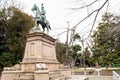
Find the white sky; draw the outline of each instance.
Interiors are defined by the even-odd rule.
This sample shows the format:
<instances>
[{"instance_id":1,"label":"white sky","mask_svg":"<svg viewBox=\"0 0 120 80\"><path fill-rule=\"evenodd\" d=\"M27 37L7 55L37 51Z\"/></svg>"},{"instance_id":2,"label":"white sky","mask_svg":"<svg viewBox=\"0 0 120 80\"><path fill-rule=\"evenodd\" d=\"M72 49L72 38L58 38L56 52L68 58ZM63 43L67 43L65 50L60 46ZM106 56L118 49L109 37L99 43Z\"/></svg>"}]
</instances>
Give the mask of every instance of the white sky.
<instances>
[{"instance_id":1,"label":"white sky","mask_svg":"<svg viewBox=\"0 0 120 80\"><path fill-rule=\"evenodd\" d=\"M24 7L24 11L30 15L33 15L34 17L33 11L32 13L31 9L35 3L36 5L37 3L37 6L41 7L41 3L43 3L46 11L46 15L47 19L50 23L52 30L49 34L54 37L57 38L58 36L53 36L56 35L65 31L68 26L67 22L69 21L70 28L72 27L85 17L89 13L93 10L97 9L105 0L98 0L100 1L96 3L96 4L89 8L85 8L80 10L74 11L73 11L68 8L75 7L79 7L91 2L91 1L95 1L93 0L19 0L25 8ZM76 30L83 38L83 36L87 36L88 35L91 28L91 24L93 21L94 15L93 15L78 26L77 26ZM120 1L118 0L109 0L110 2L108 6L108 12L115 13L113 14L118 14L119 16L120 10ZM104 10L103 8L99 15L95 25L96 27L98 23L99 23L101 15L105 13L106 9L107 6L105 6ZM59 37L60 41L65 42L66 38L66 34L64 33L63 35L59 36Z\"/></svg>"}]
</instances>

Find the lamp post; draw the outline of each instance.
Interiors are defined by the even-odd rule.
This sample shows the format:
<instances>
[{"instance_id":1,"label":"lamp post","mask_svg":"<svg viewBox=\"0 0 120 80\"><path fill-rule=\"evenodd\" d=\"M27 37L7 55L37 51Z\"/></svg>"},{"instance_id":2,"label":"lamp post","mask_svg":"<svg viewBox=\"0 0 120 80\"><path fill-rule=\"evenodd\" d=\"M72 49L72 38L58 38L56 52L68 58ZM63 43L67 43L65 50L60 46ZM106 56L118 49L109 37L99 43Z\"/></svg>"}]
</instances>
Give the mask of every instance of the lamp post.
<instances>
[{"instance_id":1,"label":"lamp post","mask_svg":"<svg viewBox=\"0 0 120 80\"><path fill-rule=\"evenodd\" d=\"M85 57L86 55L84 49L84 40L81 40L81 41L83 48L83 63L84 71L84 75L86 75L86 70Z\"/></svg>"},{"instance_id":2,"label":"lamp post","mask_svg":"<svg viewBox=\"0 0 120 80\"><path fill-rule=\"evenodd\" d=\"M68 44L69 32L69 22L67 22L68 24L67 32L66 39L66 44L65 42L66 47L65 60L65 65L67 65L67 61L68 51Z\"/></svg>"}]
</instances>

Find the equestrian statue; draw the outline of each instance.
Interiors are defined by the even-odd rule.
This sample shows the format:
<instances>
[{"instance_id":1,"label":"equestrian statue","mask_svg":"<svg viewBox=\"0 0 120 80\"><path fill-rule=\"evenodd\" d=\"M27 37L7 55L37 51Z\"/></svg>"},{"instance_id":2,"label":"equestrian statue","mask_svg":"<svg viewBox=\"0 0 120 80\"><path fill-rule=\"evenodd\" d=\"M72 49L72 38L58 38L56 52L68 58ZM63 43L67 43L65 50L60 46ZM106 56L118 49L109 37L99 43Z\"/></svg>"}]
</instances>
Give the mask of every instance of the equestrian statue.
<instances>
[{"instance_id":1,"label":"equestrian statue","mask_svg":"<svg viewBox=\"0 0 120 80\"><path fill-rule=\"evenodd\" d=\"M39 23L42 27L44 33L46 27L47 30L47 34L49 31L49 30L51 30L51 28L49 22L46 18L45 13L46 15L46 12L44 8L43 4L41 4L41 12L40 10L36 4L35 3L32 9L31 9L34 13L35 11L35 24L34 29L31 29L37 31L41 28L39 28Z\"/></svg>"}]
</instances>

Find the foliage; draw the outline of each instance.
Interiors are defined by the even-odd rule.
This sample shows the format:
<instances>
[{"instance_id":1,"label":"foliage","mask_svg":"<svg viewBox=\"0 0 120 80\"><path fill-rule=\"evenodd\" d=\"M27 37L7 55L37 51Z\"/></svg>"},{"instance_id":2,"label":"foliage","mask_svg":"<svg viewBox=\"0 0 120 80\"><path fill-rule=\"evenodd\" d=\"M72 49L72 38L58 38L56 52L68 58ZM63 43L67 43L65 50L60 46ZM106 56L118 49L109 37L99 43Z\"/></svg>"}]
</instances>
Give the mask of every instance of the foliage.
<instances>
[{"instance_id":1,"label":"foliage","mask_svg":"<svg viewBox=\"0 0 120 80\"><path fill-rule=\"evenodd\" d=\"M89 66L90 68L91 64L90 59L91 54L87 47L86 47L83 55L82 55L85 59L85 65Z\"/></svg>"},{"instance_id":2,"label":"foliage","mask_svg":"<svg viewBox=\"0 0 120 80\"><path fill-rule=\"evenodd\" d=\"M0 11L0 60L1 58L0 63L0 67L9 66L15 65L14 64L19 62L22 58L22 56L24 52L25 45L26 35L29 31L33 25L34 23L31 16L28 15L20 10L14 6L11 6L7 8L2 8Z\"/></svg>"},{"instance_id":3,"label":"foliage","mask_svg":"<svg viewBox=\"0 0 120 80\"><path fill-rule=\"evenodd\" d=\"M76 61L81 60L79 59L81 55L80 50L81 52L81 46L80 45L75 43L78 39L79 42L81 38L79 34L75 32L72 33L75 33L71 35L71 44L69 46L68 53L67 57L68 55L68 59L69 65L71 62L71 66L76 66ZM73 29L73 31L74 31L74 30ZM77 62L77 64L78 64L78 63Z\"/></svg>"},{"instance_id":4,"label":"foliage","mask_svg":"<svg viewBox=\"0 0 120 80\"><path fill-rule=\"evenodd\" d=\"M77 32L73 37L73 41L78 40L82 39L81 38L79 34Z\"/></svg>"},{"instance_id":5,"label":"foliage","mask_svg":"<svg viewBox=\"0 0 120 80\"><path fill-rule=\"evenodd\" d=\"M120 63L119 61L120 51L120 28L119 23L120 25L120 18L119 16L115 16L109 13L105 13L105 15L103 15L101 23L99 23L98 28L98 30L94 33L93 37L94 41L94 45L92 51L93 51L93 55L92 59L93 58L95 62L99 62L99 64L103 64L107 65L115 63Z\"/></svg>"},{"instance_id":6,"label":"foliage","mask_svg":"<svg viewBox=\"0 0 120 80\"><path fill-rule=\"evenodd\" d=\"M87 47L86 47L83 55L84 55L86 59L89 58L90 58L91 54Z\"/></svg>"},{"instance_id":7,"label":"foliage","mask_svg":"<svg viewBox=\"0 0 120 80\"><path fill-rule=\"evenodd\" d=\"M71 71L76 73L76 72L80 73L84 73L84 69L78 68L74 68L76 69L72 69ZM87 69L86 72L88 73L92 73L96 70L92 69Z\"/></svg>"},{"instance_id":8,"label":"foliage","mask_svg":"<svg viewBox=\"0 0 120 80\"><path fill-rule=\"evenodd\" d=\"M80 66L80 62L82 62L80 60L81 54L80 50L81 52L81 46L77 44L75 45L70 46L68 57L69 56L68 58L70 63L71 63L71 67L75 66L76 67Z\"/></svg>"},{"instance_id":9,"label":"foliage","mask_svg":"<svg viewBox=\"0 0 120 80\"><path fill-rule=\"evenodd\" d=\"M66 49L66 48L65 44L61 43L58 41L56 41L56 48L57 58L60 63L64 63L65 61L66 53L65 55ZM69 65L71 63L71 59L75 61L77 58L81 56L81 54L77 52L80 51L81 51L81 46L79 45L72 45L74 46L69 46L69 51L67 56L68 60L69 63L70 61Z\"/></svg>"},{"instance_id":10,"label":"foliage","mask_svg":"<svg viewBox=\"0 0 120 80\"><path fill-rule=\"evenodd\" d=\"M81 46L77 44L72 46L71 47L71 51L69 51L69 56L73 58L74 59L78 59L76 58L80 57L81 54L77 52L80 51L81 51Z\"/></svg>"},{"instance_id":11,"label":"foliage","mask_svg":"<svg viewBox=\"0 0 120 80\"><path fill-rule=\"evenodd\" d=\"M21 57L16 54L7 52L5 54L5 52L1 54L0 57L0 63L1 67L0 65L1 68L5 66L10 66L14 65L14 64L19 62L19 59L15 59L19 57Z\"/></svg>"},{"instance_id":12,"label":"foliage","mask_svg":"<svg viewBox=\"0 0 120 80\"><path fill-rule=\"evenodd\" d=\"M65 44L61 43L57 41L56 42L56 47L55 45L56 49L56 52L57 58L60 63L63 63L65 60L65 51L66 47L65 49Z\"/></svg>"}]
</instances>

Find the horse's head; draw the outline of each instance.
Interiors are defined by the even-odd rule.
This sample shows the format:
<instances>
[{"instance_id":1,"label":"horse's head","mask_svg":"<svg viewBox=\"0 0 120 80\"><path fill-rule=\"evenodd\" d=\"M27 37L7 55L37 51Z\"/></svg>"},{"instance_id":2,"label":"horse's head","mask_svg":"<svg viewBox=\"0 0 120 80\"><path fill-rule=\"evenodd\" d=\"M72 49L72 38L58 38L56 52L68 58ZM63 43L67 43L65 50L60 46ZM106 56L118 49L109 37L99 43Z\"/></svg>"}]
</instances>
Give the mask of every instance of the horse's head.
<instances>
[{"instance_id":1,"label":"horse's head","mask_svg":"<svg viewBox=\"0 0 120 80\"><path fill-rule=\"evenodd\" d=\"M31 10L33 11L38 9L36 8L38 8L36 4L35 3L32 9Z\"/></svg>"},{"instance_id":2,"label":"horse's head","mask_svg":"<svg viewBox=\"0 0 120 80\"><path fill-rule=\"evenodd\" d=\"M42 20L41 15L41 13L37 5L35 3L31 10L34 11L35 15L35 19L38 20Z\"/></svg>"}]
</instances>

